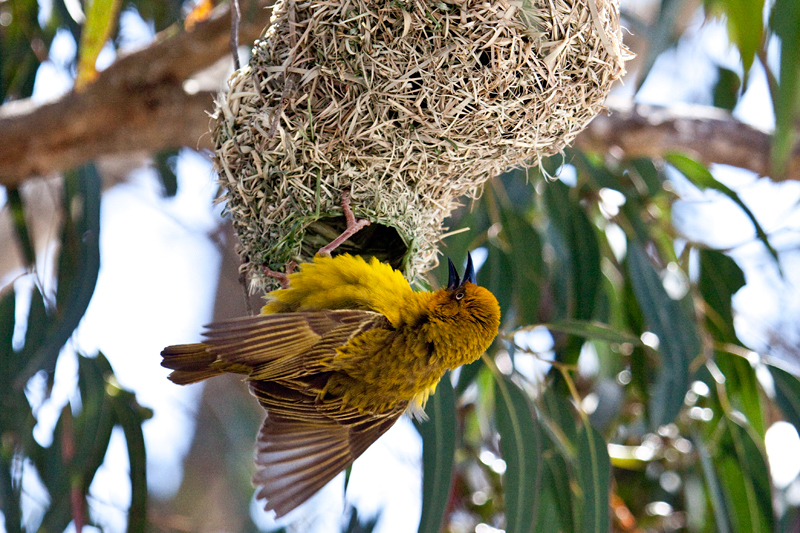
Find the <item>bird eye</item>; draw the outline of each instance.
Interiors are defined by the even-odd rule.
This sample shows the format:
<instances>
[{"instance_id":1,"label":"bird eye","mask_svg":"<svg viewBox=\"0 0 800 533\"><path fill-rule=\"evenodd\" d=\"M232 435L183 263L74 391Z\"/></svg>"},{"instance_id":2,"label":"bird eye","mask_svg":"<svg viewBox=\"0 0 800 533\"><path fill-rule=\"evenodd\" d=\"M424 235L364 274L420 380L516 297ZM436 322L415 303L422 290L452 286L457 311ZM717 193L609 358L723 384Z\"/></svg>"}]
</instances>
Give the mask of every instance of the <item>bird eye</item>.
<instances>
[{"instance_id":1,"label":"bird eye","mask_svg":"<svg viewBox=\"0 0 800 533\"><path fill-rule=\"evenodd\" d=\"M460 300L464 298L465 296L465 292L463 291L459 291L455 293L455 298L456 300Z\"/></svg>"}]
</instances>

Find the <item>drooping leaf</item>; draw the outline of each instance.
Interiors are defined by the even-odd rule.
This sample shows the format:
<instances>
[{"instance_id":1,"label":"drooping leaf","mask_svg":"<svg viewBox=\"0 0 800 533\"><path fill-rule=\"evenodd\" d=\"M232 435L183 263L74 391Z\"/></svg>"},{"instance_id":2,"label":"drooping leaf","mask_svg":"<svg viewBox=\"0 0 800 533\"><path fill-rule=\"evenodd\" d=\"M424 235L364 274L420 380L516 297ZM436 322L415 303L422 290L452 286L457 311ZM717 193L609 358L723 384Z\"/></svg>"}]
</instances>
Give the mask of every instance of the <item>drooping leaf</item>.
<instances>
[{"instance_id":1,"label":"drooping leaf","mask_svg":"<svg viewBox=\"0 0 800 533\"><path fill-rule=\"evenodd\" d=\"M642 344L638 337L617 330L608 325L599 322L578 320L563 320L541 325L552 331L566 333L588 339L600 340L615 343L629 343L637 345ZM521 328L516 331L523 331L531 328Z\"/></svg>"},{"instance_id":2,"label":"drooping leaf","mask_svg":"<svg viewBox=\"0 0 800 533\"><path fill-rule=\"evenodd\" d=\"M59 255L57 276L58 286L54 319L49 322L45 333L40 336L41 344L29 358L26 368L17 378L14 385L21 389L29 378L42 368L52 372L59 352L81 320L91 299L97 279L100 263L99 242L100 220L100 201L101 183L96 168L91 164L66 173L64 184L64 204L66 208Z\"/></svg>"},{"instance_id":3,"label":"drooping leaf","mask_svg":"<svg viewBox=\"0 0 800 533\"><path fill-rule=\"evenodd\" d=\"M713 92L713 106L732 111L738 103L742 83L738 75L735 71L723 67L717 66L718 77Z\"/></svg>"},{"instance_id":4,"label":"drooping leaf","mask_svg":"<svg viewBox=\"0 0 800 533\"><path fill-rule=\"evenodd\" d=\"M538 233L529 222L512 208L503 208L500 212L504 234L507 238L510 250L508 254L511 261L513 289L512 304L515 311L517 324L531 324L536 322L538 311L541 285L544 271L541 240Z\"/></svg>"},{"instance_id":5,"label":"drooping leaf","mask_svg":"<svg viewBox=\"0 0 800 533\"><path fill-rule=\"evenodd\" d=\"M714 465L711 455L707 447L703 441L699 436L695 435L693 439L693 443L699 454L702 469L715 520L715 526L719 533L730 533L730 527L725 499Z\"/></svg>"},{"instance_id":6,"label":"drooping leaf","mask_svg":"<svg viewBox=\"0 0 800 533\"><path fill-rule=\"evenodd\" d=\"M18 188L7 188L8 203L12 217L14 231L26 268L31 269L35 267L36 261L34 248L30 238L30 234L26 220L24 207Z\"/></svg>"},{"instance_id":7,"label":"drooping leaf","mask_svg":"<svg viewBox=\"0 0 800 533\"><path fill-rule=\"evenodd\" d=\"M175 197L178 187L176 169L178 154L177 150L171 149L158 152L153 159L155 167L159 177L166 197Z\"/></svg>"},{"instance_id":8,"label":"drooping leaf","mask_svg":"<svg viewBox=\"0 0 800 533\"><path fill-rule=\"evenodd\" d=\"M550 226L548 230L548 240L555 252L555 262L550 265L551 277L551 288L555 302L556 312L554 318L563 319L591 320L595 312L595 306L602 276L600 265L601 258L598 241L593 227L580 205L570 197L570 188L560 182L552 182L545 187L543 197L545 206L550 219ZM580 353L581 339L571 338L564 350L557 354L565 364L575 364Z\"/></svg>"},{"instance_id":9,"label":"drooping leaf","mask_svg":"<svg viewBox=\"0 0 800 533\"><path fill-rule=\"evenodd\" d=\"M456 420L455 395L448 373L438 384L435 394L430 397L426 405L426 413L430 419L423 422L415 421L415 425L423 439L423 473L422 512L418 532L423 533L438 533L442 527L449 500L456 441Z\"/></svg>"},{"instance_id":10,"label":"drooping leaf","mask_svg":"<svg viewBox=\"0 0 800 533\"><path fill-rule=\"evenodd\" d=\"M696 323L689 315L686 307L668 296L659 277L639 243L630 242L628 249L628 266L633 290L649 330L656 334L659 340L658 354L661 360L661 366L656 371L656 378L650 398L650 419L651 427L656 428L672 421L682 408L684 395L689 386L689 364L700 352L701 345Z\"/></svg>"},{"instance_id":11,"label":"drooping leaf","mask_svg":"<svg viewBox=\"0 0 800 533\"><path fill-rule=\"evenodd\" d=\"M610 529L609 501L610 485L610 460L606 443L600 434L586 422L581 427L578 435L577 472L578 482L584 496L581 526L581 531L585 533L607 533Z\"/></svg>"},{"instance_id":12,"label":"drooping leaf","mask_svg":"<svg viewBox=\"0 0 800 533\"><path fill-rule=\"evenodd\" d=\"M780 55L779 82L773 102L776 124L772 140L771 159L772 167L777 176L783 176L798 138L798 130L797 123L800 116L800 30L800 4L794 0L775 0L770 17L770 26L780 42Z\"/></svg>"},{"instance_id":13,"label":"drooping leaf","mask_svg":"<svg viewBox=\"0 0 800 533\"><path fill-rule=\"evenodd\" d=\"M508 378L496 375L496 395L495 412L497 427L500 437L500 445L502 454L507 466L503 479L506 523L506 531L510 533L532 532L539 502L538 497L542 474L542 435L537 421L534 417L531 404L524 392Z\"/></svg>"},{"instance_id":14,"label":"drooping leaf","mask_svg":"<svg viewBox=\"0 0 800 533\"><path fill-rule=\"evenodd\" d=\"M731 42L735 44L739 52L746 76L750 69L756 54L761 45L763 30L763 18L764 0L706 0L706 6L710 13L717 16L723 15L727 21L728 34Z\"/></svg>"},{"instance_id":15,"label":"drooping leaf","mask_svg":"<svg viewBox=\"0 0 800 533\"><path fill-rule=\"evenodd\" d=\"M769 366L768 368L773 379L775 391L775 400L782 413L787 421L794 425L800 435L800 380L792 374L782 369L775 366Z\"/></svg>"},{"instance_id":16,"label":"drooping leaf","mask_svg":"<svg viewBox=\"0 0 800 533\"><path fill-rule=\"evenodd\" d=\"M128 524L127 531L131 533L144 533L147 528L147 491L146 468L146 451L142 428L142 423L152 416L152 412L139 406L133 394L118 388L113 399L116 418L123 430L125 436L130 467L131 501L128 511Z\"/></svg>"},{"instance_id":17,"label":"drooping leaf","mask_svg":"<svg viewBox=\"0 0 800 533\"><path fill-rule=\"evenodd\" d=\"M701 190L712 189L724 194L740 207L753 224L757 237L764 245L773 258L778 269L782 272L777 252L772 246L767 235L753 213L741 199L737 193L717 180L704 165L682 154L672 153L667 155L665 159Z\"/></svg>"},{"instance_id":18,"label":"drooping leaf","mask_svg":"<svg viewBox=\"0 0 800 533\"><path fill-rule=\"evenodd\" d=\"M738 343L733 325L732 297L745 283L744 274L734 260L720 252L708 249L700 249L700 276L698 282L698 288L706 303L713 313L706 316L706 326L716 339L723 342Z\"/></svg>"},{"instance_id":19,"label":"drooping leaf","mask_svg":"<svg viewBox=\"0 0 800 533\"><path fill-rule=\"evenodd\" d=\"M81 39L78 53L77 72L75 82L76 89L80 91L97 76L95 65L100 52L114 32L122 2L118 0L91 0L88 4L85 15L85 22L81 34Z\"/></svg>"},{"instance_id":20,"label":"drooping leaf","mask_svg":"<svg viewBox=\"0 0 800 533\"><path fill-rule=\"evenodd\" d=\"M774 531L774 519L773 514L770 477L764 453L747 430L748 429L729 419L717 456L713 459L734 531L743 532L767 533Z\"/></svg>"}]
</instances>

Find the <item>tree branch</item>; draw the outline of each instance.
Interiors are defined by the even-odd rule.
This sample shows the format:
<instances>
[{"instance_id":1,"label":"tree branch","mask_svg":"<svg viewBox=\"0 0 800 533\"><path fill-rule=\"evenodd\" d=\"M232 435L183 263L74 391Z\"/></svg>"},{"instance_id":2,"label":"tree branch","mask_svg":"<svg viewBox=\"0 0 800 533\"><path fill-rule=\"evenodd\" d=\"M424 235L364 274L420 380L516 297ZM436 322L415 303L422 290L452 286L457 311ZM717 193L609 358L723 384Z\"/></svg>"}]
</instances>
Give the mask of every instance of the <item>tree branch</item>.
<instances>
[{"instance_id":1,"label":"tree branch","mask_svg":"<svg viewBox=\"0 0 800 533\"><path fill-rule=\"evenodd\" d=\"M230 16L227 4L216 10L208 20L196 24L193 30L159 38L149 47L118 59L82 92L71 92L54 102L38 106L28 102L12 102L0 108L0 184L14 187L27 178L60 172L103 156L145 151L150 152L179 147L210 148L208 111L212 106L214 92L206 91L191 94L184 91L183 83L189 76L209 66L229 52ZM575 145L580 149L604 152L620 152L627 157L659 157L670 151L685 151L705 163L721 163L751 170L761 175L770 175L769 160L770 135L737 120L722 110L699 106L678 106L668 108L621 103L609 100L609 114L596 117L585 131L576 138ZM268 22L269 10L264 8L271 0L242 1L243 23L239 30L243 42L253 42ZM785 177L773 177L800 180L800 151L796 150Z\"/></svg>"},{"instance_id":2,"label":"tree branch","mask_svg":"<svg viewBox=\"0 0 800 533\"><path fill-rule=\"evenodd\" d=\"M208 67L229 53L230 17L228 6L224 4L206 20L195 24L193 30L171 35L160 35L151 46L120 58L100 74L94 82L80 92L72 91L55 101L41 105L32 104L30 100L10 103L0 107L0 184L14 187L29 177L42 176L72 168L103 155L119 154L134 151L154 151L184 146L209 147L209 140L201 138L208 129L208 117L205 112L212 108L214 92L186 93L182 83L190 76ZM257 39L269 21L271 1L253 0L241 4L243 22L239 29L243 43Z\"/></svg>"},{"instance_id":3,"label":"tree branch","mask_svg":"<svg viewBox=\"0 0 800 533\"><path fill-rule=\"evenodd\" d=\"M771 176L770 161L770 151L771 135L739 121L726 111L714 107L682 105L667 107L640 105L608 99L609 114L597 116L585 131L576 138L575 146L580 149L600 152L621 151L625 157L659 157L671 151L685 152L706 164L716 163L729 165L749 170L763 176L769 176L774 180L787 179L800 180L800 146L796 147L784 176Z\"/></svg>"}]
</instances>

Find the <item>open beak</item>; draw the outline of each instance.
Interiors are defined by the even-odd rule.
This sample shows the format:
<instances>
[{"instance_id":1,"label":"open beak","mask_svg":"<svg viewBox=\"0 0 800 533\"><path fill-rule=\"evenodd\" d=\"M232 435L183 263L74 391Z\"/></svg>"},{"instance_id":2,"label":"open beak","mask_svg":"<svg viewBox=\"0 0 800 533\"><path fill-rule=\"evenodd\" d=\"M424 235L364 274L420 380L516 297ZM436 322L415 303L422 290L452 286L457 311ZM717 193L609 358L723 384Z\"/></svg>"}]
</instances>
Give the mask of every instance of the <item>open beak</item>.
<instances>
[{"instance_id":1,"label":"open beak","mask_svg":"<svg viewBox=\"0 0 800 533\"><path fill-rule=\"evenodd\" d=\"M449 277L447 288L449 290L454 290L463 284L452 261L448 257ZM476 276L472 259L470 254L468 253L466 270L465 270L463 282L467 282L468 281L476 285Z\"/></svg>"}]
</instances>

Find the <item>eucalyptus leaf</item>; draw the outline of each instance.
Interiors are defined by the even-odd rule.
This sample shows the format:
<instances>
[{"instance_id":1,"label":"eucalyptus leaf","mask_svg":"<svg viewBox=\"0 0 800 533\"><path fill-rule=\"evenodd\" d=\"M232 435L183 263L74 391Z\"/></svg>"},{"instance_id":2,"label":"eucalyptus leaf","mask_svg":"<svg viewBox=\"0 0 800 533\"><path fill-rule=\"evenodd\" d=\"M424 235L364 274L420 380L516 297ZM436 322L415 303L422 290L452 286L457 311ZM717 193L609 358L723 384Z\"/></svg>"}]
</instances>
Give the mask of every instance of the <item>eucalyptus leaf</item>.
<instances>
[{"instance_id":1,"label":"eucalyptus leaf","mask_svg":"<svg viewBox=\"0 0 800 533\"><path fill-rule=\"evenodd\" d=\"M539 493L542 475L542 436L530 402L524 392L512 381L504 376L496 375L496 397L495 412L497 428L500 435L500 445L502 454L507 466L503 479L505 505L506 529L507 533L533 532L539 501Z\"/></svg>"},{"instance_id":2,"label":"eucalyptus leaf","mask_svg":"<svg viewBox=\"0 0 800 533\"><path fill-rule=\"evenodd\" d=\"M456 441L456 419L455 396L448 372L438 384L435 394L430 397L426 405L427 421L415 421L415 426L422 437L423 445L423 472L422 512L418 532L423 533L438 533L442 527L450 496Z\"/></svg>"}]
</instances>

